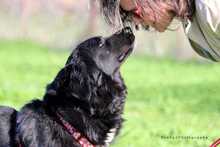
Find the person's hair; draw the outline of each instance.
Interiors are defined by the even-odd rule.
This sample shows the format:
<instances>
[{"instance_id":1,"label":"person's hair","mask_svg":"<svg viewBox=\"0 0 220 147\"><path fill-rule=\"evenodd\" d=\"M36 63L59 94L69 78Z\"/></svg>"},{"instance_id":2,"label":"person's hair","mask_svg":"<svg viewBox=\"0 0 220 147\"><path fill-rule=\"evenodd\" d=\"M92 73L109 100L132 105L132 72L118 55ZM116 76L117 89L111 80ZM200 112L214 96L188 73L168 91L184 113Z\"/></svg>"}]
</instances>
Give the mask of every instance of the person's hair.
<instances>
[{"instance_id":1,"label":"person's hair","mask_svg":"<svg viewBox=\"0 0 220 147\"><path fill-rule=\"evenodd\" d=\"M171 0L171 1L174 5L174 11L177 17L181 18L182 19L191 19L194 13L195 9L195 1L193 0Z\"/></svg>"},{"instance_id":2,"label":"person's hair","mask_svg":"<svg viewBox=\"0 0 220 147\"><path fill-rule=\"evenodd\" d=\"M133 25L132 19L132 13L124 10L120 7L120 0L100 0L100 4L101 10L108 24L115 26L123 26L129 24L129 25ZM143 0L141 1L145 1L149 4L160 2L163 2L168 5L171 9L171 13L173 13L176 18L183 19L191 19L194 13L195 9L195 7L194 0ZM154 12L157 13L156 11L159 10L153 7L151 7ZM159 15L163 15L165 14L161 14Z\"/></svg>"},{"instance_id":3,"label":"person's hair","mask_svg":"<svg viewBox=\"0 0 220 147\"><path fill-rule=\"evenodd\" d=\"M122 17L121 19L120 8L120 0L100 0L100 4L101 12L103 13L104 17L108 24L113 25L119 25L121 23Z\"/></svg>"}]
</instances>

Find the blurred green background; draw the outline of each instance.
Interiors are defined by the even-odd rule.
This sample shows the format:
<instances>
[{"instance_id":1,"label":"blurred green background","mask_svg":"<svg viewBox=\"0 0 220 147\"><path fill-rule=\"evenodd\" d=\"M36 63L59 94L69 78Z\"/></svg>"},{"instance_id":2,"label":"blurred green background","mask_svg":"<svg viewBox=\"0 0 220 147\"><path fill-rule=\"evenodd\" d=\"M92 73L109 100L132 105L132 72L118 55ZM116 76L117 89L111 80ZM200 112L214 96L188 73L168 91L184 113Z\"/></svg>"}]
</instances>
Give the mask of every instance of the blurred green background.
<instances>
[{"instance_id":1,"label":"blurred green background","mask_svg":"<svg viewBox=\"0 0 220 147\"><path fill-rule=\"evenodd\" d=\"M219 129L220 127L220 90L220 66L216 63L211 63L198 57L190 47L180 28L175 31L168 31L162 34L157 33L153 31L148 32L144 31L137 32L137 43L134 54L129 58L122 68L122 73L128 88L128 94L124 116L126 120L120 134L112 145L114 147L203 147L207 147L215 140L220 137ZM94 3L87 0L76 1L74 0L41 0L37 1L31 0L2 0L0 3L0 92L0 104L5 105L12 106L18 109L23 105L34 98L42 98L46 86L63 66L72 49L75 45L89 36L109 34L113 31L106 26L98 11L98 7L94 7ZM178 136L205 137L209 137L205 139L165 139L161 136L174 137ZM176 21L169 28L176 28L180 26ZM90 2L90 8L87 7Z\"/></svg>"}]
</instances>

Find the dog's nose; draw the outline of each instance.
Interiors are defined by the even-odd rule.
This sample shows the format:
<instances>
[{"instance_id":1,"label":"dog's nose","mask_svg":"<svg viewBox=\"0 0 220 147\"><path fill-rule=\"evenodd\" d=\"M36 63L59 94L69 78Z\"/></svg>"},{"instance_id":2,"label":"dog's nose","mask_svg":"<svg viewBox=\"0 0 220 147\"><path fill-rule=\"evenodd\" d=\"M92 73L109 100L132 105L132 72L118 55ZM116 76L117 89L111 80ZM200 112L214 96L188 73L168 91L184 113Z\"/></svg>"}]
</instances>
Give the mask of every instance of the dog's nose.
<instances>
[{"instance_id":1,"label":"dog's nose","mask_svg":"<svg viewBox=\"0 0 220 147\"><path fill-rule=\"evenodd\" d=\"M122 29L122 32L125 34L133 34L133 33L130 27L126 27Z\"/></svg>"},{"instance_id":2,"label":"dog's nose","mask_svg":"<svg viewBox=\"0 0 220 147\"><path fill-rule=\"evenodd\" d=\"M133 43L135 38L134 34L133 33L131 28L130 27L126 27L124 28L123 28L122 32L124 36L128 39L129 39L130 42Z\"/></svg>"}]
</instances>

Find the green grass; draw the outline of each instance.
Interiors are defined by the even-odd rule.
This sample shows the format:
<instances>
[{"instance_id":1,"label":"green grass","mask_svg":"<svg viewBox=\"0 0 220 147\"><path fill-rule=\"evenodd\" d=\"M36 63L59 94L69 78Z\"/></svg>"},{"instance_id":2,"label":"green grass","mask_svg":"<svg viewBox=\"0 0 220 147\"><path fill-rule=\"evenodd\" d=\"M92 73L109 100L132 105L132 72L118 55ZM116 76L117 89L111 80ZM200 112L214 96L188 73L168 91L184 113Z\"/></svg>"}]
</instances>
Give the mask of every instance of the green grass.
<instances>
[{"instance_id":1,"label":"green grass","mask_svg":"<svg viewBox=\"0 0 220 147\"><path fill-rule=\"evenodd\" d=\"M124 116L126 120L123 129L113 145L115 147L204 147L209 146L213 140L220 138L220 65L216 64L204 64L193 62L176 62L171 60L163 59L158 60L145 57L131 57L122 68L122 73L128 88L128 97L126 103ZM69 52L60 52L52 50L38 44L26 41L0 41L0 104L13 106L18 109L24 104L34 98L40 98L43 96L46 84L52 80L58 71L64 64L68 56ZM209 138L204 140L200 139L161 139L161 135L170 136L206 136Z\"/></svg>"}]
</instances>

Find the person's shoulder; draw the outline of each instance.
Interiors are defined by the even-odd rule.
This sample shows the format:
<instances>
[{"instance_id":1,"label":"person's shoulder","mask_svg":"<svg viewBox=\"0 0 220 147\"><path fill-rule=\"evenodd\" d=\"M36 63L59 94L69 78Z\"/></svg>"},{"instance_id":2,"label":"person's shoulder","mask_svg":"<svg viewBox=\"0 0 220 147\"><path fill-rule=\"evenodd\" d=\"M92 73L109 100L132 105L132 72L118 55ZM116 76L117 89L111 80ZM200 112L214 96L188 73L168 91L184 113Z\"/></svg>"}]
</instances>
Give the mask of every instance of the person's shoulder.
<instances>
[{"instance_id":1,"label":"person's shoulder","mask_svg":"<svg viewBox=\"0 0 220 147\"><path fill-rule=\"evenodd\" d=\"M205 27L205 26L210 29L213 33L219 34L220 26L220 0L195 0L196 6L196 12L195 17L197 17L198 22Z\"/></svg>"},{"instance_id":2,"label":"person's shoulder","mask_svg":"<svg viewBox=\"0 0 220 147\"><path fill-rule=\"evenodd\" d=\"M220 0L195 0L196 10L196 11L200 11L202 10L204 12L212 12L213 14L213 16L220 16L219 9L220 11Z\"/></svg>"},{"instance_id":3,"label":"person's shoulder","mask_svg":"<svg viewBox=\"0 0 220 147\"><path fill-rule=\"evenodd\" d=\"M215 61L220 61L220 45L219 41L220 33L220 0L195 0L196 10L192 20L188 20L185 22L183 24L186 35L190 41L191 44L194 50L204 57L211 59Z\"/></svg>"},{"instance_id":4,"label":"person's shoulder","mask_svg":"<svg viewBox=\"0 0 220 147\"><path fill-rule=\"evenodd\" d=\"M195 0L196 12L197 15L201 15L208 18L211 17L211 18L220 19L220 0Z\"/></svg>"},{"instance_id":5,"label":"person's shoulder","mask_svg":"<svg viewBox=\"0 0 220 147\"><path fill-rule=\"evenodd\" d=\"M218 0L195 0L195 3L198 4L204 4L208 6L213 6L214 4L217 8L219 3L220 5L220 1Z\"/></svg>"}]
</instances>

